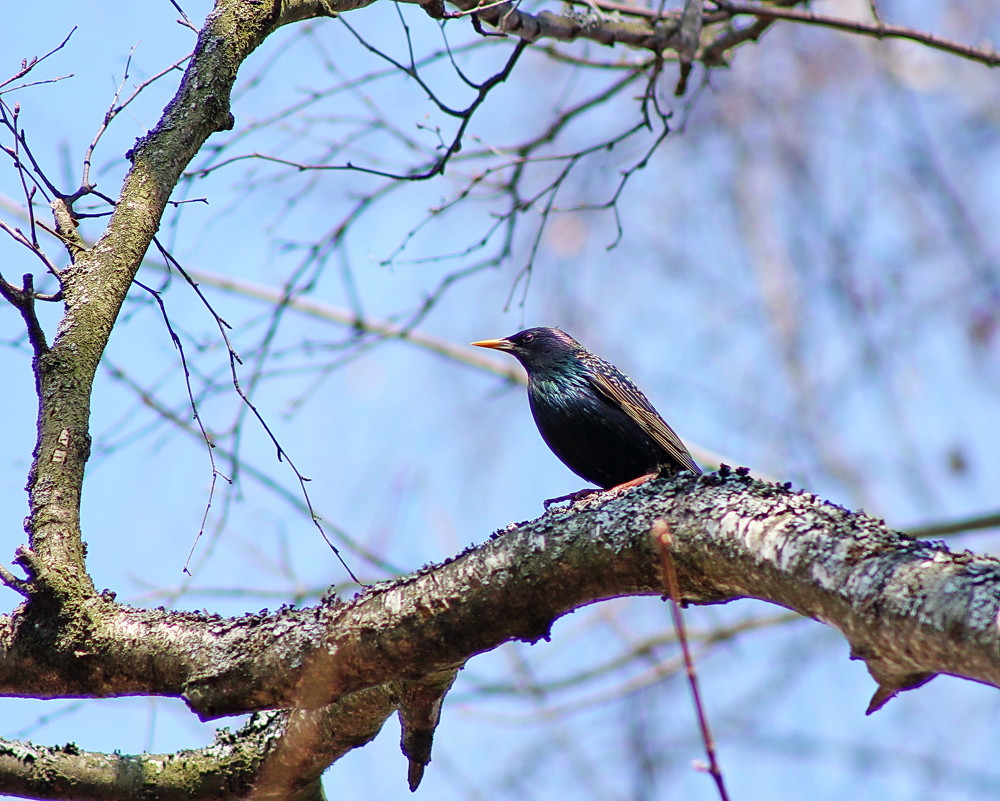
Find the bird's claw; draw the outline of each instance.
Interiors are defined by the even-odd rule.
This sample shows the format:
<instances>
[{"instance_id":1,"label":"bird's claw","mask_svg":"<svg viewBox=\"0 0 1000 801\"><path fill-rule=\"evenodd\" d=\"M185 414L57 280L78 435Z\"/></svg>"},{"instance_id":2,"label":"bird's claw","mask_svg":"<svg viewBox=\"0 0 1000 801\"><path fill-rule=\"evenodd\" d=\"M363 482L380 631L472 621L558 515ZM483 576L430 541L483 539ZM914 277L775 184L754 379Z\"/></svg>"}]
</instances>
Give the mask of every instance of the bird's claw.
<instances>
[{"instance_id":1,"label":"bird's claw","mask_svg":"<svg viewBox=\"0 0 1000 801\"><path fill-rule=\"evenodd\" d=\"M585 489L564 495L542 501L544 508L547 512L551 505L568 501L570 506L587 497L602 492L602 490L594 489Z\"/></svg>"},{"instance_id":2,"label":"bird's claw","mask_svg":"<svg viewBox=\"0 0 1000 801\"><path fill-rule=\"evenodd\" d=\"M658 477L659 473L649 473L613 487L605 489L586 489L542 501L546 512L551 505L567 501L571 506L582 500L595 494L603 494L609 498L614 497L624 490L638 486L650 480Z\"/></svg>"}]
</instances>

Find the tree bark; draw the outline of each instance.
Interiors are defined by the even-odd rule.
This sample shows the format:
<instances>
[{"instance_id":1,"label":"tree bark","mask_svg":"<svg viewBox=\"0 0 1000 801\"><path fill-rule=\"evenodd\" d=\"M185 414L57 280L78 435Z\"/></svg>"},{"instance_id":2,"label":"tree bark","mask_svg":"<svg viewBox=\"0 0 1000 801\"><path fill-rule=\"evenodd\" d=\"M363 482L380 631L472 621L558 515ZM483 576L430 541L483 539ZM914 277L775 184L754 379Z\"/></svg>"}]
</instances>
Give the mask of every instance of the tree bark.
<instances>
[{"instance_id":1,"label":"tree bark","mask_svg":"<svg viewBox=\"0 0 1000 801\"><path fill-rule=\"evenodd\" d=\"M310 753L330 757L347 749L326 744L331 731L343 733L343 705L350 709L352 747L367 741L413 687L405 683L436 676L443 695L448 677L472 657L510 641L547 639L553 622L573 609L611 597L664 593L659 558L650 532L659 518L669 524L684 603L709 604L750 597L769 601L831 625L845 634L854 657L864 659L879 685L878 702L943 672L1000 687L1000 561L912 539L890 529L882 521L789 489L724 470L720 473L659 479L614 498L601 495L496 533L485 543L437 566L369 588L347 604L331 599L316 607L227 619L201 614L132 609L99 595L78 619L41 621L20 610L3 618L0 627L0 693L38 697L156 694L181 696L202 719L266 709L292 709L309 731ZM428 695L428 704L410 709L410 717L425 720L437 701ZM45 631L62 631L60 638L38 637L40 621ZM310 757L316 777L329 762ZM0 768L0 792L13 778ZM322 724L331 715L339 725Z\"/></svg>"}]
</instances>

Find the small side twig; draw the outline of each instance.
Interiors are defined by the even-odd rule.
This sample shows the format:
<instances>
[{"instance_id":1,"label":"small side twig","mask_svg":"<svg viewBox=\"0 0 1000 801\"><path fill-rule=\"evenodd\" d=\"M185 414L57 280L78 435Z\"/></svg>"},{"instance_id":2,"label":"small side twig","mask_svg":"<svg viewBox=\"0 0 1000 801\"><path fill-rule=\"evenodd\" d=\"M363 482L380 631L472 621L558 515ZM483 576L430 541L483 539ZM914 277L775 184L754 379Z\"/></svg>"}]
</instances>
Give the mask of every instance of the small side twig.
<instances>
[{"instance_id":1,"label":"small side twig","mask_svg":"<svg viewBox=\"0 0 1000 801\"><path fill-rule=\"evenodd\" d=\"M36 66L63 48L77 29L75 25L60 44L42 56L36 56L30 59L23 59L19 70L9 78L0 83L0 94L31 85L35 85L35 83L22 85L17 87L6 89L10 84L26 75ZM64 78L73 76L63 76L58 78L40 81L36 83L46 83L64 79Z\"/></svg>"},{"instance_id":2,"label":"small side twig","mask_svg":"<svg viewBox=\"0 0 1000 801\"><path fill-rule=\"evenodd\" d=\"M698 685L697 676L688 642L681 609L682 598L676 569L670 551L673 541L673 536L668 523L662 518L657 518L653 524L651 533L656 542L662 566L666 593L671 606L671 613L678 640L681 646L685 667L708 760L708 772L712 775L722 801L729 801L722 774Z\"/></svg>"},{"instance_id":3,"label":"small side twig","mask_svg":"<svg viewBox=\"0 0 1000 801\"><path fill-rule=\"evenodd\" d=\"M471 16L476 17L481 11L496 7L501 5L509 0L492 0L492 2L486 2L482 3L477 7L444 14L442 19L457 19L466 16ZM493 34L496 36L505 36L505 34Z\"/></svg>"},{"instance_id":4,"label":"small side twig","mask_svg":"<svg viewBox=\"0 0 1000 801\"><path fill-rule=\"evenodd\" d=\"M31 598L31 583L19 578L0 563L0 581L2 583L27 599Z\"/></svg>"},{"instance_id":5,"label":"small side twig","mask_svg":"<svg viewBox=\"0 0 1000 801\"><path fill-rule=\"evenodd\" d=\"M193 23L176 0L170 0L171 3L181 16L181 17L177 22L183 26L188 28L197 34L198 33L198 29Z\"/></svg>"},{"instance_id":6,"label":"small side twig","mask_svg":"<svg viewBox=\"0 0 1000 801\"><path fill-rule=\"evenodd\" d=\"M944 52L991 66L1000 66L1000 53L991 47L977 47L947 39L904 26L884 24L879 18L873 23L829 16L806 11L754 2L741 2L737 0L712 0L718 8L733 15L751 15L757 17L760 22L778 20L784 20L820 26L880 39L895 38L913 41ZM719 50L719 44L714 42L708 49Z\"/></svg>"},{"instance_id":7,"label":"small side twig","mask_svg":"<svg viewBox=\"0 0 1000 801\"><path fill-rule=\"evenodd\" d=\"M424 181L443 173L451 158L461 150L465 133L475 113L484 102L494 88L505 82L512 72L519 58L529 45L527 39L519 39L511 52L505 65L499 71L476 86L477 95L466 108L454 108L443 102L420 75L411 50L409 67L371 44L341 17L341 22L355 38L362 47L389 63L412 79L427 93L428 97L442 113L460 120L450 144L446 146L442 142L441 153L430 167L423 171L406 174L399 174L355 165L348 161L346 167L366 174L407 181Z\"/></svg>"},{"instance_id":8,"label":"small side twig","mask_svg":"<svg viewBox=\"0 0 1000 801\"><path fill-rule=\"evenodd\" d=\"M36 356L40 356L48 350L44 332L35 312L34 303L37 297L33 285L33 275L29 273L22 277L23 285L21 289L9 284L0 274L0 295L18 309L25 323L29 340Z\"/></svg>"},{"instance_id":9,"label":"small side twig","mask_svg":"<svg viewBox=\"0 0 1000 801\"><path fill-rule=\"evenodd\" d=\"M0 229L11 236L14 240L28 249L40 259L48 271L58 279L60 274L58 269L54 264L39 247L35 247L23 232L18 228L12 226L4 221L0 220ZM34 299L49 300L55 300L60 299L62 297L34 295ZM35 224L44 229L45 227L35 220Z\"/></svg>"},{"instance_id":10,"label":"small side twig","mask_svg":"<svg viewBox=\"0 0 1000 801\"><path fill-rule=\"evenodd\" d=\"M197 425L207 449L211 470L211 478L207 499L200 526L182 570L186 575L191 575L189 566L196 547L204 533L215 494L219 476L232 485L232 480L220 471L216 463L214 452L215 445L203 422L191 384L191 374L181 340L172 325L160 292L135 279L133 283L148 292L157 304L171 340L178 351L193 418Z\"/></svg>"},{"instance_id":11,"label":"small side twig","mask_svg":"<svg viewBox=\"0 0 1000 801\"><path fill-rule=\"evenodd\" d=\"M139 96L150 85L171 72L181 69L182 65L191 58L191 54L187 55L153 75L136 86L130 95L124 100L120 102L122 94L130 76L131 61L135 51L135 45L129 52L122 78L114 93L112 100L96 133L86 151L83 162L83 172L80 186L73 195L68 197L71 202L87 194L91 194L95 184L91 184L90 173L94 151L114 118Z\"/></svg>"},{"instance_id":12,"label":"small side twig","mask_svg":"<svg viewBox=\"0 0 1000 801\"><path fill-rule=\"evenodd\" d=\"M298 480L304 501L312 521L324 540L345 569L352 580L361 586L365 586L350 568L339 550L329 537L314 507L306 485L311 480L301 472L244 389L240 382L238 367L242 362L226 331L232 327L222 318L202 292L197 283L154 235L153 243L168 264L176 270L192 288L215 321L228 352L231 378L235 391L243 403L254 416L275 447L278 460L286 463Z\"/></svg>"},{"instance_id":13,"label":"small side twig","mask_svg":"<svg viewBox=\"0 0 1000 801\"><path fill-rule=\"evenodd\" d=\"M677 43L676 48L678 56L680 69L679 76L674 93L678 97L682 97L686 92L689 77L700 42L704 18L704 10L702 0L685 0L678 30L676 34Z\"/></svg>"},{"instance_id":14,"label":"small side twig","mask_svg":"<svg viewBox=\"0 0 1000 801\"><path fill-rule=\"evenodd\" d=\"M24 170L27 178L41 190L47 202L60 194L54 184L49 180L29 147L24 129L19 126L20 105L16 102L12 107L0 99L0 123L12 133L14 140L15 148L3 147L3 149L13 160L17 169ZM22 152L27 158L30 165L30 171L26 166L21 156Z\"/></svg>"},{"instance_id":15,"label":"small side twig","mask_svg":"<svg viewBox=\"0 0 1000 801\"><path fill-rule=\"evenodd\" d=\"M916 539L926 539L980 530L1000 527L1000 512L992 512L985 514L960 518L953 520L916 526L906 529L903 533Z\"/></svg>"}]
</instances>

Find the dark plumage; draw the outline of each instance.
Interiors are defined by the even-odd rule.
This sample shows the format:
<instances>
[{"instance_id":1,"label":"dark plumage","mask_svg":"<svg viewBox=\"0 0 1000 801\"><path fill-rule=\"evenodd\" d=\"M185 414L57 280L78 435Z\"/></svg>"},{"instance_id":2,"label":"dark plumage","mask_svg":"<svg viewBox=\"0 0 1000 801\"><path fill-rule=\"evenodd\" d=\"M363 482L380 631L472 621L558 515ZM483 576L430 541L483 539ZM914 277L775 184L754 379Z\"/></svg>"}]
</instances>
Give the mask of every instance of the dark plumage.
<instances>
[{"instance_id":1,"label":"dark plumage","mask_svg":"<svg viewBox=\"0 0 1000 801\"><path fill-rule=\"evenodd\" d=\"M611 488L653 474L687 470L697 473L701 471L677 435L660 416L642 392L615 366L586 350L574 339L557 328L530 328L503 339L478 341L472 345L505 351L516 357L527 371L529 403L538 428L544 440L559 459L577 475L605 489Z\"/></svg>"}]
</instances>

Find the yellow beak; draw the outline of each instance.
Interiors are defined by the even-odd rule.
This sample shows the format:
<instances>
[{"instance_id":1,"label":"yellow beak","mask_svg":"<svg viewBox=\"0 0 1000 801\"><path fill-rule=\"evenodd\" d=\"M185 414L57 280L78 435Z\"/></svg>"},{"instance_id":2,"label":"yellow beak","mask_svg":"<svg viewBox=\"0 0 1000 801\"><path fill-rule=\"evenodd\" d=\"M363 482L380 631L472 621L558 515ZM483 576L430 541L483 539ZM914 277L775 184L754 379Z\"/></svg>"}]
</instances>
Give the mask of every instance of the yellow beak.
<instances>
[{"instance_id":1,"label":"yellow beak","mask_svg":"<svg viewBox=\"0 0 1000 801\"><path fill-rule=\"evenodd\" d=\"M504 351L509 351L513 349L513 345L508 339L491 339L487 340L477 341L469 344L474 346L499 350Z\"/></svg>"}]
</instances>

